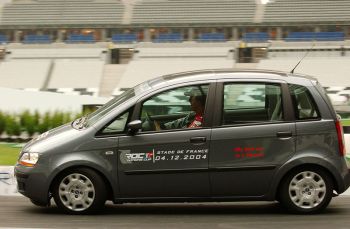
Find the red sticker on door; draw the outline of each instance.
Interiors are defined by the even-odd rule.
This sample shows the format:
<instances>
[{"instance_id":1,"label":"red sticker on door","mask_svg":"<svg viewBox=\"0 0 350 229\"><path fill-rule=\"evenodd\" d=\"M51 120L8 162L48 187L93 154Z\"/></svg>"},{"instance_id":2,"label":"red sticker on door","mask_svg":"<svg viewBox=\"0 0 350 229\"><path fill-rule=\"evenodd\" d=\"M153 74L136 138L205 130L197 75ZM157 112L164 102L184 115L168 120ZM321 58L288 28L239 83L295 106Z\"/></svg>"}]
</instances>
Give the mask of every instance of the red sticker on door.
<instances>
[{"instance_id":1,"label":"red sticker on door","mask_svg":"<svg viewBox=\"0 0 350 229\"><path fill-rule=\"evenodd\" d=\"M264 148L262 147L236 147L232 149L235 154L235 158L260 158L265 156L264 152Z\"/></svg>"}]
</instances>

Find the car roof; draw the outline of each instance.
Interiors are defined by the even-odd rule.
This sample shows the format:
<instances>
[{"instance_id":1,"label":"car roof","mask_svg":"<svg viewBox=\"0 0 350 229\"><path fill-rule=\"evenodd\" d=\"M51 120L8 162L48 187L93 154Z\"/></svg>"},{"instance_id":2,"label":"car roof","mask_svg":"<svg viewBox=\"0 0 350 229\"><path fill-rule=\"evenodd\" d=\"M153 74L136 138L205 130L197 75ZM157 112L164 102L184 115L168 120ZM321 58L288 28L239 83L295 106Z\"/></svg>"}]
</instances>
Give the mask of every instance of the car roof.
<instances>
[{"instance_id":1,"label":"car roof","mask_svg":"<svg viewBox=\"0 0 350 229\"><path fill-rule=\"evenodd\" d=\"M206 70L202 70L183 72L172 74L167 75L150 80L155 84L151 86L155 86L160 82L165 83L164 82L171 84L175 82L181 83L182 82L187 82L190 80L205 80L225 78L240 78L253 79L260 78L278 80L284 80L291 83L296 81L300 83L304 81L306 85L309 84L310 80L317 81L317 79L313 77L306 75L286 72L273 70L257 69L208 69Z\"/></svg>"}]
</instances>

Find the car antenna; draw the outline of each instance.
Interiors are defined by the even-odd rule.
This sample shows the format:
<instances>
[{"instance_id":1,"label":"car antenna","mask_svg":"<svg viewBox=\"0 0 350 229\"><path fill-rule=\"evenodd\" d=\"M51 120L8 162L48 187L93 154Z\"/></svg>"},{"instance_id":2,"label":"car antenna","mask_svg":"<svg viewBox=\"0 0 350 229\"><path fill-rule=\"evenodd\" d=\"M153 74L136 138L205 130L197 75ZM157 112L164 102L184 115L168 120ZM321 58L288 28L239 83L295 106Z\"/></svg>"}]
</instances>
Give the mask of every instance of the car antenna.
<instances>
[{"instance_id":1,"label":"car antenna","mask_svg":"<svg viewBox=\"0 0 350 229\"><path fill-rule=\"evenodd\" d=\"M309 53L313 48L315 46L314 42L312 46L308 51L307 49L307 51L302 58L295 66L291 71L290 73L294 73L294 71L297 67L302 61Z\"/></svg>"}]
</instances>

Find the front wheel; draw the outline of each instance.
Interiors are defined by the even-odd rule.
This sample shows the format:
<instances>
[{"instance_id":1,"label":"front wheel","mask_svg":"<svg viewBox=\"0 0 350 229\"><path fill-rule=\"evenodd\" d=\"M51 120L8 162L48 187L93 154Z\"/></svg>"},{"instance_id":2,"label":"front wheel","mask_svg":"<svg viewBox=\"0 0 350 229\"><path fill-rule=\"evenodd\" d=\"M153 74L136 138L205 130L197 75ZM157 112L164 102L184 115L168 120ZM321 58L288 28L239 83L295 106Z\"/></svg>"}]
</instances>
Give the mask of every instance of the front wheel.
<instances>
[{"instance_id":1,"label":"front wheel","mask_svg":"<svg viewBox=\"0 0 350 229\"><path fill-rule=\"evenodd\" d=\"M75 214L81 214L94 213L99 210L104 206L106 199L107 195L106 190L106 186L101 176L94 171L90 169L86 168L78 168L69 171L61 175L56 181L53 187L53 195L56 205L63 210L68 213Z\"/></svg>"},{"instance_id":2,"label":"front wheel","mask_svg":"<svg viewBox=\"0 0 350 229\"><path fill-rule=\"evenodd\" d=\"M299 169L292 172L282 181L282 185L280 190L279 197L282 204L290 211L294 213L310 214L317 213L321 211L327 207L331 200L333 192L333 183L331 178L328 173L321 169L315 168L302 168L304 169Z\"/></svg>"}]
</instances>

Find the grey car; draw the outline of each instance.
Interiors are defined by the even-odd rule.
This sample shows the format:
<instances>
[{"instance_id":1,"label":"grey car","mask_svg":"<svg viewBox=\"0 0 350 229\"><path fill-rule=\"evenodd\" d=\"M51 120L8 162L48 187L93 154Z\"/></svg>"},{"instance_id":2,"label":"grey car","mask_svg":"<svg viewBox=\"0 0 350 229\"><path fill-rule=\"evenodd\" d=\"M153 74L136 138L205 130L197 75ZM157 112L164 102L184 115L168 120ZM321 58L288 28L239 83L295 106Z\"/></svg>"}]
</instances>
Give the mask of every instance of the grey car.
<instances>
[{"instance_id":1,"label":"grey car","mask_svg":"<svg viewBox=\"0 0 350 229\"><path fill-rule=\"evenodd\" d=\"M180 202L241 201L278 201L290 211L296 213L316 213L326 208L332 197L344 192L350 185L349 165L346 161L342 128L339 120L325 92L317 80L311 77L282 72L254 70L205 70L168 75L153 79L128 90L89 115L47 132L27 143L21 152L15 170L19 191L37 205L48 206L52 196L58 207L69 213L76 214L92 213L102 208L108 199L117 204L137 202ZM193 92L202 98L203 112L198 116L192 105Z\"/></svg>"}]
</instances>

